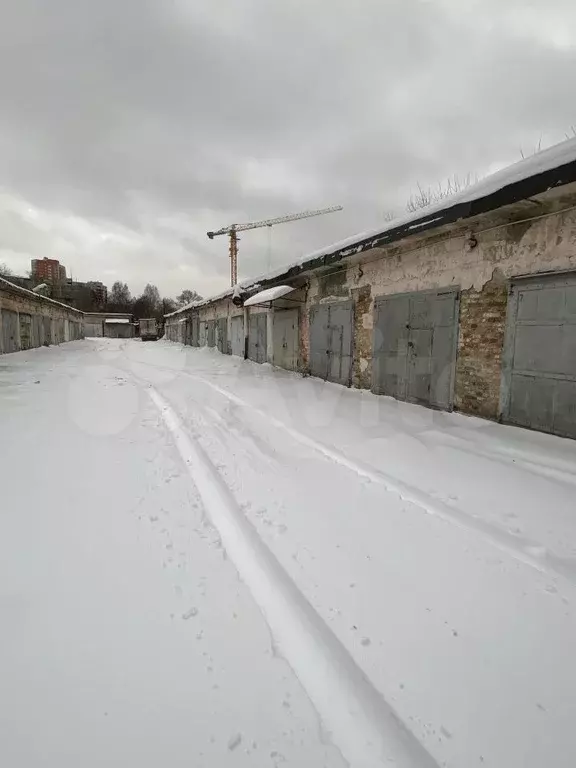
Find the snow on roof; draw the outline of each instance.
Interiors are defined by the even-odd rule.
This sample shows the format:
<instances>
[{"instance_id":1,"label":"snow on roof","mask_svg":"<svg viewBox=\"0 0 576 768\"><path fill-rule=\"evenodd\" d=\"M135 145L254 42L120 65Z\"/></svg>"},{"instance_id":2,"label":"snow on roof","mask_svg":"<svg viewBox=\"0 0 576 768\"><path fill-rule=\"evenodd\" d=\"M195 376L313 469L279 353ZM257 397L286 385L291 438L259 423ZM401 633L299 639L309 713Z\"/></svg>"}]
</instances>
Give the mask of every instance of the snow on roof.
<instances>
[{"instance_id":1,"label":"snow on roof","mask_svg":"<svg viewBox=\"0 0 576 768\"><path fill-rule=\"evenodd\" d=\"M106 318L105 321L106 324L129 324L130 320L127 318L121 318L115 317L117 318Z\"/></svg>"},{"instance_id":2,"label":"snow on roof","mask_svg":"<svg viewBox=\"0 0 576 768\"><path fill-rule=\"evenodd\" d=\"M126 318L128 319L132 317L132 313L121 313L99 312L85 312L84 314L89 317L104 318Z\"/></svg>"},{"instance_id":3,"label":"snow on roof","mask_svg":"<svg viewBox=\"0 0 576 768\"><path fill-rule=\"evenodd\" d=\"M68 305L57 301L38 293L36 293L27 289L17 285L2 277L0 277L0 288L5 287L9 290L16 291L27 295L37 300L44 301L64 308L72 312L82 315L83 312Z\"/></svg>"},{"instance_id":4,"label":"snow on roof","mask_svg":"<svg viewBox=\"0 0 576 768\"><path fill-rule=\"evenodd\" d=\"M433 224L439 225L447 218L442 215L435 215L457 206L487 197L507 187L576 161L576 137L537 153L490 175L458 193L435 204L390 221L384 226L358 233L348 238L336 242L308 254L295 261L255 278L247 279L237 284L244 290L252 290L259 284L283 277L291 270L298 267L305 267L309 262L338 253L343 257L377 245L376 241L388 232L403 228L407 230L402 236L407 237L421 228L430 228ZM235 289L230 289L205 300L193 302L165 316L167 317L226 298L231 295ZM501 206L495 205L494 209Z\"/></svg>"},{"instance_id":5,"label":"snow on roof","mask_svg":"<svg viewBox=\"0 0 576 768\"><path fill-rule=\"evenodd\" d=\"M283 296L295 290L293 287L285 285L273 287L259 292L254 295L244 302L244 306L250 306L262 303L270 302Z\"/></svg>"}]
</instances>

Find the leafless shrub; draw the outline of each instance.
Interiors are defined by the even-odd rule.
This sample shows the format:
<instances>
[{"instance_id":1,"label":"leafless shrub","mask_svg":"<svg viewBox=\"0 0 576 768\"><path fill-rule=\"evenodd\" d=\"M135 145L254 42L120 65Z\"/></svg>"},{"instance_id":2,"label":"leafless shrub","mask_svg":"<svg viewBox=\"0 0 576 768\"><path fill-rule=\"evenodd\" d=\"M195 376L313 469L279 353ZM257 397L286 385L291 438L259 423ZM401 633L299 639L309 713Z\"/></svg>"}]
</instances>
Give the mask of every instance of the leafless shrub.
<instances>
[{"instance_id":1,"label":"leafless shrub","mask_svg":"<svg viewBox=\"0 0 576 768\"><path fill-rule=\"evenodd\" d=\"M439 182L436 187L429 187L425 189L418 183L418 191L412 194L406 204L406 208L409 213L415 212L437 203L456 194L478 182L479 178L477 174L468 173L465 177L460 177L456 174L447 178L446 183Z\"/></svg>"}]
</instances>

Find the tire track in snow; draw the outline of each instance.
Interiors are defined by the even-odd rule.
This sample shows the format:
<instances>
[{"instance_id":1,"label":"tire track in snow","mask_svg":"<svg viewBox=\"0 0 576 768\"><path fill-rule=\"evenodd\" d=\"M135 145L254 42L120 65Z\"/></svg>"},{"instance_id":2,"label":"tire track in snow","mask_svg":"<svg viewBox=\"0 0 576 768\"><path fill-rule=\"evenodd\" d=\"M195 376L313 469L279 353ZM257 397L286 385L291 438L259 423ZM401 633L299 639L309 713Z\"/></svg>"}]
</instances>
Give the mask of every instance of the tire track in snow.
<instances>
[{"instance_id":1,"label":"tire track in snow","mask_svg":"<svg viewBox=\"0 0 576 768\"><path fill-rule=\"evenodd\" d=\"M457 445L462 451L488 459L496 463L501 463L507 466L511 465L520 470L539 475L546 479L552 479L572 486L576 486L576 473L572 471L572 465L567 462L562 461L551 464L537 460L533 453L522 449L514 450L503 446L495 447L491 446L489 450L478 447L476 443L464 437L433 432L433 447L451 447L452 443ZM181 369L177 373L210 384L207 380L200 376ZM431 439L430 433L424 432L417 437L429 448ZM154 368L173 372L175 369L146 361L144 364ZM256 408L241 400L241 403L245 407ZM230 395L222 389L221 394Z\"/></svg>"},{"instance_id":2,"label":"tire track in snow","mask_svg":"<svg viewBox=\"0 0 576 768\"><path fill-rule=\"evenodd\" d=\"M566 484L571 487L576 486L576 474L567 470L544 463L538 463L527 453L521 451L517 454L498 448L492 450L482 447L463 437L447 434L442 434L435 432L432 438L425 434L419 436L420 440L429 447L437 447L466 453L470 455L486 459L496 464L500 464L517 470L539 475L544 479L549 479Z\"/></svg>"},{"instance_id":3,"label":"tire track in snow","mask_svg":"<svg viewBox=\"0 0 576 768\"><path fill-rule=\"evenodd\" d=\"M474 516L392 476L380 470L366 466L350 459L336 449L323 444L299 431L201 376L186 372L187 376L205 384L235 404L256 414L270 424L289 435L298 442L310 448L361 477L385 487L387 491L397 494L402 499L415 505L424 511L464 530L474 532L490 544L525 565L545 574L555 573L576 584L576 560L559 556L548 550L543 546L522 536L508 532L479 517Z\"/></svg>"},{"instance_id":4,"label":"tire track in snow","mask_svg":"<svg viewBox=\"0 0 576 768\"><path fill-rule=\"evenodd\" d=\"M400 768L437 768L436 762L383 698L297 587L264 543L237 504L228 487L198 442L190 438L176 412L154 387L147 390L172 435L207 511L219 533L226 551L262 611L282 655L288 662L310 697L333 741L353 768L377 768L388 762Z\"/></svg>"}]
</instances>

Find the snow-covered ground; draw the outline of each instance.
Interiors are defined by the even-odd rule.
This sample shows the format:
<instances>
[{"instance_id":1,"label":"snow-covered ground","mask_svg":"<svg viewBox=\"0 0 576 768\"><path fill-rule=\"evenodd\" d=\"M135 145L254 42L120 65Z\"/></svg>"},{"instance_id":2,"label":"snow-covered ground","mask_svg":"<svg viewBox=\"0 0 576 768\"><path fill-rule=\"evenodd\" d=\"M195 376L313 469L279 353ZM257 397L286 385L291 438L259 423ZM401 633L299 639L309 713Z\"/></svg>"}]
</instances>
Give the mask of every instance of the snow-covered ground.
<instances>
[{"instance_id":1,"label":"snow-covered ground","mask_svg":"<svg viewBox=\"0 0 576 768\"><path fill-rule=\"evenodd\" d=\"M203 766L423 766L534 768L576 765L576 500L576 443L456 415L435 412L228 357L164 342L93 339L0 357L0 764L16 768Z\"/></svg>"}]
</instances>

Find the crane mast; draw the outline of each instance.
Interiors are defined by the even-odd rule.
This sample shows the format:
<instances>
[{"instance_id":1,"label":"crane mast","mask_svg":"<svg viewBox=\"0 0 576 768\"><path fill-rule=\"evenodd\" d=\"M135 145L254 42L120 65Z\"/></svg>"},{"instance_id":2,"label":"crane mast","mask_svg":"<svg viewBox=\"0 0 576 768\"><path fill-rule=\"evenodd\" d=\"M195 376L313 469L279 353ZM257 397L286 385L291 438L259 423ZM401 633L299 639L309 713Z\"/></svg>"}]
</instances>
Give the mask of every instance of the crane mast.
<instances>
[{"instance_id":1,"label":"crane mast","mask_svg":"<svg viewBox=\"0 0 576 768\"><path fill-rule=\"evenodd\" d=\"M209 239L214 239L214 237L227 234L229 237L229 251L231 266L231 284L233 288L237 283L238 238L237 232L264 227L271 227L277 224L285 223L301 219L313 217L343 210L342 206L333 206L328 208L291 214L271 219L240 224L233 224L215 231L206 232Z\"/></svg>"}]
</instances>

